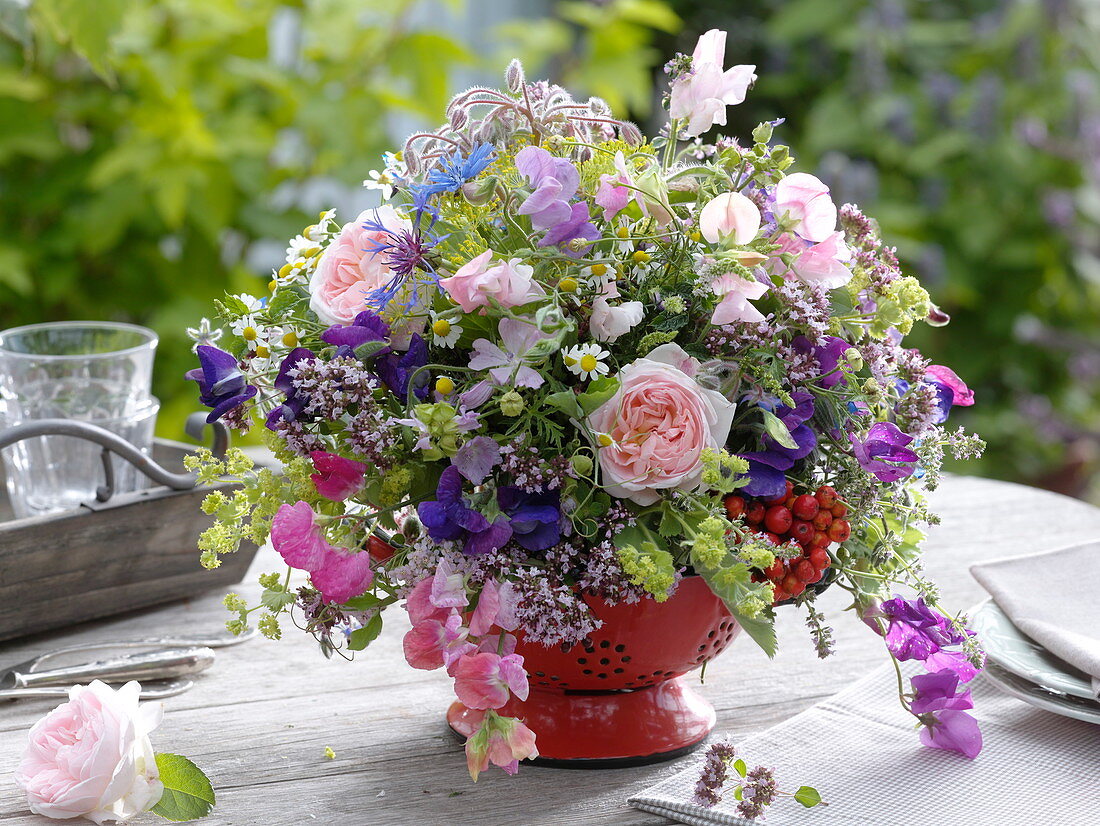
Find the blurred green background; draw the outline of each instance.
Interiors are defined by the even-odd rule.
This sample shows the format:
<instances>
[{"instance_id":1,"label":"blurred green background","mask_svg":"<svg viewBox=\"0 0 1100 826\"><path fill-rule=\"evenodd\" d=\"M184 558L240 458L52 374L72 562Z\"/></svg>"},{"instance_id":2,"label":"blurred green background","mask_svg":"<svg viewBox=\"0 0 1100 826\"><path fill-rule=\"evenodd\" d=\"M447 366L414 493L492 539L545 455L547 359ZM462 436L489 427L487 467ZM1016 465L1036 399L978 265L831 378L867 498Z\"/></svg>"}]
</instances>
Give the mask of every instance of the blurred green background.
<instances>
[{"instance_id":1,"label":"blurred green background","mask_svg":"<svg viewBox=\"0 0 1100 826\"><path fill-rule=\"evenodd\" d=\"M922 279L953 321L948 328L922 331L915 343L962 375L978 393L978 405L954 417L991 443L977 471L1100 500L1100 49L1100 4L1080 0L575 0L0 0L0 326L68 318L129 320L150 325L161 334L155 391L164 402L159 432L178 438L184 415L196 406L193 388L180 380L193 359L185 333L224 291L262 294L289 238L331 204L346 216L374 203L377 195L359 184L410 128L435 125L450 94L476 82L495 83L511 55L523 59L530 77L548 77L581 93L601 95L620 113L652 129L665 60L710 27L728 29L727 63L755 63L760 79L745 104L730 110L729 134L747 135L759 120L785 117L776 135L833 189L837 202L857 201L878 218L905 265Z\"/></svg>"}]
</instances>

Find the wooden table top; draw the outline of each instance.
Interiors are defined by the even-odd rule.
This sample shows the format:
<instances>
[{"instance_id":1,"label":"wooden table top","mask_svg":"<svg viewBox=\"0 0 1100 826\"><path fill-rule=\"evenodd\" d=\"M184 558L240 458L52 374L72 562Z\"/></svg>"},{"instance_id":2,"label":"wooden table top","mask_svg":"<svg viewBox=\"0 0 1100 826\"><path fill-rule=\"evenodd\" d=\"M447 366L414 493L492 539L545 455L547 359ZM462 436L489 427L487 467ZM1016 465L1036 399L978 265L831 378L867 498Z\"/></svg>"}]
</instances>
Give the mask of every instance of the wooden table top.
<instances>
[{"instance_id":1,"label":"wooden table top","mask_svg":"<svg viewBox=\"0 0 1100 826\"><path fill-rule=\"evenodd\" d=\"M625 799L691 760L631 769L586 772L523 766L515 778L492 768L475 786L467 776L461 744L449 734L442 715L454 696L445 673L412 670L404 663L400 643L408 624L402 610L391 610L382 636L354 662L323 659L311 637L290 626L279 643L258 639L218 652L218 660L189 693L166 700L166 716L153 737L154 749L185 754L209 773L219 802L205 822L211 826L296 826L313 823L347 826L529 826L577 824L657 826L671 821L629 808ZM709 666L701 692L718 710L717 730L736 739L779 722L834 693L887 660L880 639L850 615L841 615L845 593L833 588L817 602L836 630L837 654L818 661L798 610L780 609L780 653L772 662L744 636ZM1100 536L1100 510L1070 498L1007 483L962 477L947 479L932 500L944 523L932 530L926 546L926 570L941 586L945 606L962 610L981 600L984 592L966 571L974 561L1051 549ZM0 647L0 665L9 665L51 648L81 642L169 635L218 635L227 616L217 592L197 599ZM51 707L49 700L5 704L0 711L0 824L40 824L52 822L30 815L11 777L30 726ZM256 573L278 569L280 562L271 550L261 551L240 592L256 601ZM336 751L335 759L325 759L326 746ZM147 814L140 823L164 822Z\"/></svg>"}]
</instances>

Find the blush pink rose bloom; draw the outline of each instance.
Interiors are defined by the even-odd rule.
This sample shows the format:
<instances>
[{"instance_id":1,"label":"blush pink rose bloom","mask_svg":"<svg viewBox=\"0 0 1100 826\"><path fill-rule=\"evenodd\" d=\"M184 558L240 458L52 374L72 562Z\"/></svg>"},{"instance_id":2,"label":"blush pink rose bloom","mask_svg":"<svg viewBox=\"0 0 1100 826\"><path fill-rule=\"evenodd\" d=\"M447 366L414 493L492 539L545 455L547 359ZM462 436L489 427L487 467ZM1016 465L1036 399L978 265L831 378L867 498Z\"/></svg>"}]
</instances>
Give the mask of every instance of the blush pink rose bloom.
<instances>
[{"instance_id":1,"label":"blush pink rose bloom","mask_svg":"<svg viewBox=\"0 0 1100 826\"><path fill-rule=\"evenodd\" d=\"M712 290L722 298L712 313L711 323L715 325L723 325L738 321L756 322L764 320L764 315L748 301L762 297L769 289L764 283L754 280L750 280L731 274L726 274L712 281Z\"/></svg>"},{"instance_id":2,"label":"blush pink rose bloom","mask_svg":"<svg viewBox=\"0 0 1100 826\"><path fill-rule=\"evenodd\" d=\"M612 343L640 323L645 313L641 301L630 301L612 305L608 300L619 298L619 290L613 281L608 281L599 296L594 300L590 320L590 333L597 342Z\"/></svg>"},{"instance_id":3,"label":"blush pink rose bloom","mask_svg":"<svg viewBox=\"0 0 1100 826\"><path fill-rule=\"evenodd\" d=\"M699 221L700 232L707 241L713 244L728 242L738 245L748 244L755 239L761 225L761 215L757 205L746 196L738 192L729 192L717 196L706 204L700 212Z\"/></svg>"},{"instance_id":4,"label":"blush pink rose bloom","mask_svg":"<svg viewBox=\"0 0 1100 826\"><path fill-rule=\"evenodd\" d=\"M784 178L776 185L774 213L778 219L785 217L794 224L790 227L801 238L816 243L824 241L836 230L837 210L831 198L829 188L815 176L807 173L794 173Z\"/></svg>"},{"instance_id":5,"label":"blush pink rose bloom","mask_svg":"<svg viewBox=\"0 0 1100 826\"><path fill-rule=\"evenodd\" d=\"M609 494L645 505L659 500L658 490L695 490L701 485L703 448L719 449L727 440L736 406L719 393L701 386L693 379L696 362L676 344L664 344L623 368L618 375L620 386L613 397L589 415L587 423L592 431L610 440L610 444L598 448L598 456L604 486Z\"/></svg>"},{"instance_id":6,"label":"blush pink rose bloom","mask_svg":"<svg viewBox=\"0 0 1100 826\"><path fill-rule=\"evenodd\" d=\"M355 220L344 225L323 253L309 282L310 306L324 325L349 325L362 310L373 309L368 303L369 295L394 279L394 273L384 261L385 255L372 253L374 242L384 242L388 240L382 232L365 228L364 223L368 221L377 222L391 231L412 230L412 225L408 220L400 216L392 206L384 205L374 210L365 210Z\"/></svg>"},{"instance_id":7,"label":"blush pink rose bloom","mask_svg":"<svg viewBox=\"0 0 1100 826\"><path fill-rule=\"evenodd\" d=\"M493 299L503 307L515 307L529 302L545 294L544 290L533 278L533 267L522 263L518 257L504 261L492 262L493 250L487 250L461 266L452 276L440 280L440 285L459 305L465 313L470 313L481 308L482 315Z\"/></svg>"},{"instance_id":8,"label":"blush pink rose bloom","mask_svg":"<svg viewBox=\"0 0 1100 826\"><path fill-rule=\"evenodd\" d=\"M140 685L131 681L116 691L100 681L71 687L68 699L34 725L15 778L33 813L56 819L83 817L95 823L125 822L155 806L164 792L148 735L162 720L161 704L139 704Z\"/></svg>"},{"instance_id":9,"label":"blush pink rose bloom","mask_svg":"<svg viewBox=\"0 0 1100 826\"><path fill-rule=\"evenodd\" d=\"M367 466L363 463L323 451L311 451L310 457L317 472L310 477L318 492L327 499L334 501L343 501L359 491L362 486Z\"/></svg>"},{"instance_id":10,"label":"blush pink rose bloom","mask_svg":"<svg viewBox=\"0 0 1100 826\"><path fill-rule=\"evenodd\" d=\"M675 119L690 119L685 133L692 138L707 131L715 124L726 125L726 106L743 103L749 88L756 79L755 65L738 65L724 71L726 32L713 29L700 36L693 54L692 73L673 81L670 93L670 116Z\"/></svg>"},{"instance_id":11,"label":"blush pink rose bloom","mask_svg":"<svg viewBox=\"0 0 1100 826\"><path fill-rule=\"evenodd\" d=\"M373 581L372 559L367 551L353 552L332 546L327 540L312 508L304 500L293 504L282 504L274 517L270 537L272 545L288 565L308 572L313 585L327 602L341 603L364 593Z\"/></svg>"},{"instance_id":12,"label":"blush pink rose bloom","mask_svg":"<svg viewBox=\"0 0 1100 826\"><path fill-rule=\"evenodd\" d=\"M462 656L453 666L454 690L459 700L470 709L500 708L506 703L511 693L521 700L526 700L529 692L528 678L523 666L523 656L514 653L503 657L491 652L479 652Z\"/></svg>"}]
</instances>

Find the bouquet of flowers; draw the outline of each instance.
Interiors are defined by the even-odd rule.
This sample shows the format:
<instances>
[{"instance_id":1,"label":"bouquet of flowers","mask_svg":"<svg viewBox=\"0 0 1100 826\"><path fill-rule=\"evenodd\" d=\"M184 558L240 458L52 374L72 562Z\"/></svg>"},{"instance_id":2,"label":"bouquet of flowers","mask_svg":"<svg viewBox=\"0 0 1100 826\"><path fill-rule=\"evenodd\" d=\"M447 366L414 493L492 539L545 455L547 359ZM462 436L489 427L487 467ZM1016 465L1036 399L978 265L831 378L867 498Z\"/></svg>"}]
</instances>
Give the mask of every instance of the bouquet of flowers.
<instances>
[{"instance_id":1,"label":"bouquet of flowers","mask_svg":"<svg viewBox=\"0 0 1100 826\"><path fill-rule=\"evenodd\" d=\"M287 613L317 637L325 653L365 648L381 631L383 609L402 600L412 622L403 649L413 668L446 668L459 699L480 718L465 747L473 778L491 762L513 773L520 759L537 756L536 731L496 711L530 689L517 638L550 646L583 642L598 625L587 596L612 604L669 600L687 576L700 576L749 636L772 656L776 610L803 610L820 656L831 652L831 632L813 602L825 585L848 590L858 617L883 637L890 657L926 665L902 700L923 726L924 744L974 755L981 744L965 683L977 673L982 655L963 621L938 609L935 588L919 573L921 526L937 521L924 505L946 451L965 458L982 450L980 439L943 428L952 406L973 404L973 395L955 374L902 344L915 323L948 321L855 205L835 206L828 187L810 173L790 171L795 159L774 137L782 121L760 124L748 139L703 136L745 97L756 77L753 66L724 67L725 33L713 30L668 63L667 126L650 139L596 98L578 102L557 85L527 81L518 61L507 67L505 89L473 88L454 97L438 131L413 134L366 183L380 190L385 203L342 224L330 210L294 238L265 298L230 294L217 308L229 336L204 325L194 333L200 368L191 372L212 419L260 431L285 468L253 471L238 451L221 460L204 453L191 464L206 479L240 475L244 486L234 495L211 494L204 508L217 519L201 540L202 561L212 568L243 539L271 542L290 568L309 572L309 587L290 588L289 573L264 575L262 605L227 596L236 631L257 611L260 630L276 639Z\"/></svg>"}]
</instances>

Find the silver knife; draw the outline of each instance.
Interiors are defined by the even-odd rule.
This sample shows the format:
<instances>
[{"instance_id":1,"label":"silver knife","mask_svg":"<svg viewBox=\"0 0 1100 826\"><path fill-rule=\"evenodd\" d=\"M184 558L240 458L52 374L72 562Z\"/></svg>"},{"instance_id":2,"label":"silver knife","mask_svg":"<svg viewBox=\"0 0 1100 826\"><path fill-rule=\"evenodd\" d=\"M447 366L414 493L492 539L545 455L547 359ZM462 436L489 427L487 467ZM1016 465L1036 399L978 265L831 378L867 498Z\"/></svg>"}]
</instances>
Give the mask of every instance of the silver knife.
<instances>
[{"instance_id":1,"label":"silver knife","mask_svg":"<svg viewBox=\"0 0 1100 826\"><path fill-rule=\"evenodd\" d=\"M18 664L0 674L0 691L23 690L48 686L70 686L98 679L107 682L125 682L131 680L159 680L193 676L209 668L214 663L215 651L203 645L155 650L103 659L72 665L41 669L42 662L52 656L54 652Z\"/></svg>"}]
</instances>

